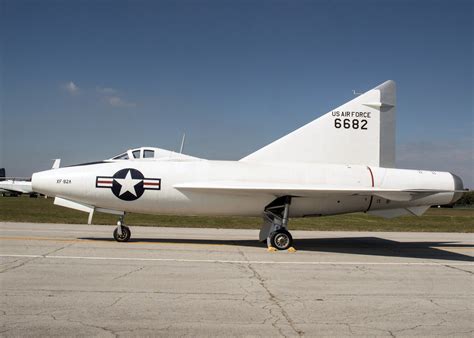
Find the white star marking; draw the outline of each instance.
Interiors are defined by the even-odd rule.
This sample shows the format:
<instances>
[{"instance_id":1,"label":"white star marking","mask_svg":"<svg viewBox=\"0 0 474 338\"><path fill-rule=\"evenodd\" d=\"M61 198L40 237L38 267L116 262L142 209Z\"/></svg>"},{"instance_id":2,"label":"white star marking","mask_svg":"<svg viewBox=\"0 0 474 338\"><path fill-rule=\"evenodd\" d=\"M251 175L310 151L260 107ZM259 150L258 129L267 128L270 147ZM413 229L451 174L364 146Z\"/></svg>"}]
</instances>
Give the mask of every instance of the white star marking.
<instances>
[{"instance_id":1,"label":"white star marking","mask_svg":"<svg viewBox=\"0 0 474 338\"><path fill-rule=\"evenodd\" d=\"M139 179L132 179L130 169L124 179L119 179L115 178L116 181L121 185L121 189L119 195L120 196L127 192L127 191L134 195L135 196L137 196L135 189L135 186L141 182L143 180Z\"/></svg>"}]
</instances>

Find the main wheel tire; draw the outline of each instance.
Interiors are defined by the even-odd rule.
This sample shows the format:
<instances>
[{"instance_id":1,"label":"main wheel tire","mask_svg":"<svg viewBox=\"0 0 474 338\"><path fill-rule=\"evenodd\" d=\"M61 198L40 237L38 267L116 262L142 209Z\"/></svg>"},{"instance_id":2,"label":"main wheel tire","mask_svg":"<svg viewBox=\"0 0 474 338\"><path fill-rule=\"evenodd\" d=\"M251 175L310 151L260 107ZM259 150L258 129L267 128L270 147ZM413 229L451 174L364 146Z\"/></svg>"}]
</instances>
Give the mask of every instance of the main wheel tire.
<instances>
[{"instance_id":1,"label":"main wheel tire","mask_svg":"<svg viewBox=\"0 0 474 338\"><path fill-rule=\"evenodd\" d=\"M131 232L128 226L122 226L122 234L120 235L118 231L118 228L115 229L113 233L114 239L119 242L128 242L131 236Z\"/></svg>"},{"instance_id":2,"label":"main wheel tire","mask_svg":"<svg viewBox=\"0 0 474 338\"><path fill-rule=\"evenodd\" d=\"M286 250L292 246L293 240L291 235L288 231L284 229L281 229L274 232L270 235L270 240L272 247L274 247L279 250Z\"/></svg>"}]
</instances>

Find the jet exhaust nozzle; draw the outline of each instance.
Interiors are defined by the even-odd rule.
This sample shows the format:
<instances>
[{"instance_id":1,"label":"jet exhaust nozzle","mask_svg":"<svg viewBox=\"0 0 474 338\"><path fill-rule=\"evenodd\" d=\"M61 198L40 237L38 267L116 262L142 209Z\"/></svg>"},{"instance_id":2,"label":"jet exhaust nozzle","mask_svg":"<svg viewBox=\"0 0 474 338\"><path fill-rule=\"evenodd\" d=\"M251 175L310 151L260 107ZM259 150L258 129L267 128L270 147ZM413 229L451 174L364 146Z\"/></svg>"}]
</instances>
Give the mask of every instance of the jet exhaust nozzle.
<instances>
[{"instance_id":1,"label":"jet exhaust nozzle","mask_svg":"<svg viewBox=\"0 0 474 338\"><path fill-rule=\"evenodd\" d=\"M461 178L460 177L456 175L451 173L452 177L453 177L454 189L454 190L458 191L453 194L453 198L450 204L452 204L459 200L463 195L463 192L459 192L460 190L464 190L463 182Z\"/></svg>"}]
</instances>

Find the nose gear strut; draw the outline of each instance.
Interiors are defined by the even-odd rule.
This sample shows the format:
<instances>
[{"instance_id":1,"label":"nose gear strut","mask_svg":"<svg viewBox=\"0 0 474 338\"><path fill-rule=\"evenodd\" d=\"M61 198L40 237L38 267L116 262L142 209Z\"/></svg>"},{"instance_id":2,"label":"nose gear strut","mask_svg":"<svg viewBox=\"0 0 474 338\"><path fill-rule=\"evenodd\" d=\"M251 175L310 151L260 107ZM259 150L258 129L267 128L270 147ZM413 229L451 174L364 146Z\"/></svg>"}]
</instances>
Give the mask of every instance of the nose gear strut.
<instances>
[{"instance_id":1,"label":"nose gear strut","mask_svg":"<svg viewBox=\"0 0 474 338\"><path fill-rule=\"evenodd\" d=\"M126 242L130 240L131 234L130 228L125 225L124 224L124 220L125 214L121 215L117 223L117 228L114 230L113 235L115 240L119 242Z\"/></svg>"}]
</instances>

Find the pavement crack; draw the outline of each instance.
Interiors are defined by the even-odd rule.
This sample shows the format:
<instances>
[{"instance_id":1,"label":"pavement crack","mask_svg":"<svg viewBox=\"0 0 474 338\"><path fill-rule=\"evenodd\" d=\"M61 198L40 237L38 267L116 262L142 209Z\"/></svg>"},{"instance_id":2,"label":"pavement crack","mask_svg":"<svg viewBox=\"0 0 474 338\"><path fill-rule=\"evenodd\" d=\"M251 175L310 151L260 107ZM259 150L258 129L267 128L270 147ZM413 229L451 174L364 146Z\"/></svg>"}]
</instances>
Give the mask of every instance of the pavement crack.
<instances>
[{"instance_id":1,"label":"pavement crack","mask_svg":"<svg viewBox=\"0 0 474 338\"><path fill-rule=\"evenodd\" d=\"M33 258L27 259L16 265L12 266L11 266L0 271L0 273L3 273L14 270L18 268L22 267L28 263L39 258L35 257Z\"/></svg>"},{"instance_id":2,"label":"pavement crack","mask_svg":"<svg viewBox=\"0 0 474 338\"><path fill-rule=\"evenodd\" d=\"M42 255L42 257L46 257L53 254L58 252L72 245L74 243L70 243L68 244L63 246L59 248L53 250L49 252Z\"/></svg>"},{"instance_id":3,"label":"pavement crack","mask_svg":"<svg viewBox=\"0 0 474 338\"><path fill-rule=\"evenodd\" d=\"M115 280L119 279L124 278L132 274L140 271L144 269L146 267L144 266L139 266L139 267L128 272L120 275L112 279Z\"/></svg>"},{"instance_id":4,"label":"pavement crack","mask_svg":"<svg viewBox=\"0 0 474 338\"><path fill-rule=\"evenodd\" d=\"M447 309L443 306L442 306L436 302L435 303L434 299L429 299L429 302L436 306L445 310Z\"/></svg>"},{"instance_id":5,"label":"pavement crack","mask_svg":"<svg viewBox=\"0 0 474 338\"><path fill-rule=\"evenodd\" d=\"M443 266L456 270L464 272L469 274L474 275L474 272L457 267L446 264L443 265Z\"/></svg>"},{"instance_id":6,"label":"pavement crack","mask_svg":"<svg viewBox=\"0 0 474 338\"><path fill-rule=\"evenodd\" d=\"M1 266L3 266L16 263L17 262L21 260L19 259L15 259L15 260L8 262L2 263Z\"/></svg>"},{"instance_id":7,"label":"pavement crack","mask_svg":"<svg viewBox=\"0 0 474 338\"><path fill-rule=\"evenodd\" d=\"M82 321L79 320L65 319L68 322L72 323L76 323L84 326L87 327L98 329L102 330L114 336L114 337L118 337L119 335L114 331L106 327L92 324L86 323Z\"/></svg>"},{"instance_id":8,"label":"pavement crack","mask_svg":"<svg viewBox=\"0 0 474 338\"><path fill-rule=\"evenodd\" d=\"M251 264L248 264L247 266L253 275L252 277L258 281L260 286L264 289L267 294L269 298L270 303L262 308L266 309L274 319L272 326L276 328L280 334L282 336L286 337L278 323L283 317L294 332L299 336L304 336L304 331L297 329L294 322L291 318L278 299L271 291L266 284L265 280ZM271 306L276 307L279 311L279 315L275 314Z\"/></svg>"},{"instance_id":9,"label":"pavement crack","mask_svg":"<svg viewBox=\"0 0 474 338\"><path fill-rule=\"evenodd\" d=\"M17 269L21 267L22 267L28 263L38 259L41 257L33 257L29 259L27 259L16 265L12 266L11 266L0 271L0 273L3 273ZM43 258L47 256L62 250L72 245L74 243L70 243L68 244L63 246L59 248L55 249L50 252L41 255ZM19 258L17 261L16 259L13 263L21 260Z\"/></svg>"},{"instance_id":10,"label":"pavement crack","mask_svg":"<svg viewBox=\"0 0 474 338\"><path fill-rule=\"evenodd\" d=\"M402 329L393 331L389 331L392 335L393 336L395 337L394 333L398 333L397 334L402 332L415 330L415 329L420 327L424 325L419 324L417 325L416 325L412 327Z\"/></svg>"},{"instance_id":11,"label":"pavement crack","mask_svg":"<svg viewBox=\"0 0 474 338\"><path fill-rule=\"evenodd\" d=\"M105 308L109 308L115 305L124 298L124 296L120 296L109 305L105 306Z\"/></svg>"},{"instance_id":12,"label":"pavement crack","mask_svg":"<svg viewBox=\"0 0 474 338\"><path fill-rule=\"evenodd\" d=\"M351 335L354 335L354 332L350 323L340 323L344 325L348 328L348 329Z\"/></svg>"}]
</instances>

